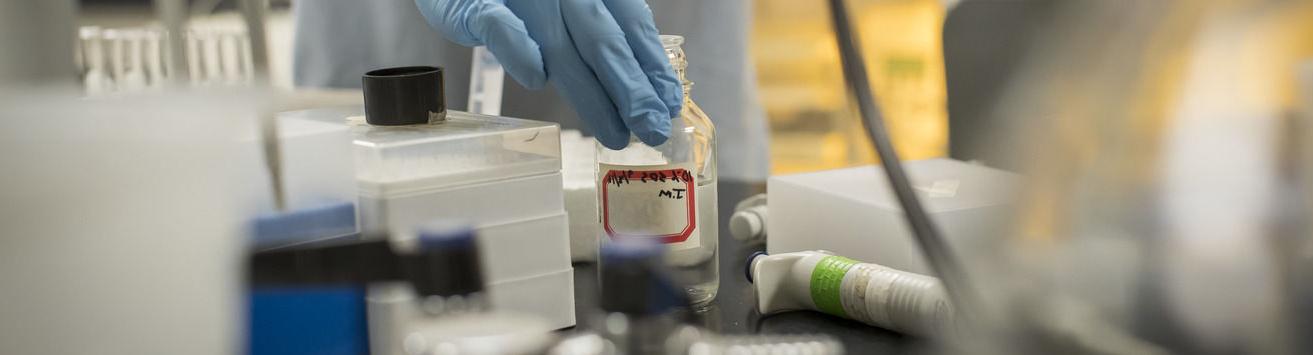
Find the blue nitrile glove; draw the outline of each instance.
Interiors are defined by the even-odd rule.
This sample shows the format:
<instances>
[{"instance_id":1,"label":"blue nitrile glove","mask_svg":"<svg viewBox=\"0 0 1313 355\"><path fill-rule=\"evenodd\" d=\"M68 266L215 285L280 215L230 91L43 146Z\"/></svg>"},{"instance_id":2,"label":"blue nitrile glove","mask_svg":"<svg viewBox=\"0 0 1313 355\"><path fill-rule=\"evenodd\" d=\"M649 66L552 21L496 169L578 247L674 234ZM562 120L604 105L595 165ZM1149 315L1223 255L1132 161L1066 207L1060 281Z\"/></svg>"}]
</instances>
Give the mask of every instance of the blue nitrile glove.
<instances>
[{"instance_id":1,"label":"blue nitrile glove","mask_svg":"<svg viewBox=\"0 0 1313 355\"><path fill-rule=\"evenodd\" d=\"M516 81L531 89L541 88L545 81L553 84L569 101L584 122L588 124L604 146L617 150L627 145L631 132L647 145L659 145L669 138L672 118L682 109L682 88L671 67L659 39L650 10L642 0L416 0L417 5L431 26L453 41L466 46L486 45Z\"/></svg>"}]
</instances>

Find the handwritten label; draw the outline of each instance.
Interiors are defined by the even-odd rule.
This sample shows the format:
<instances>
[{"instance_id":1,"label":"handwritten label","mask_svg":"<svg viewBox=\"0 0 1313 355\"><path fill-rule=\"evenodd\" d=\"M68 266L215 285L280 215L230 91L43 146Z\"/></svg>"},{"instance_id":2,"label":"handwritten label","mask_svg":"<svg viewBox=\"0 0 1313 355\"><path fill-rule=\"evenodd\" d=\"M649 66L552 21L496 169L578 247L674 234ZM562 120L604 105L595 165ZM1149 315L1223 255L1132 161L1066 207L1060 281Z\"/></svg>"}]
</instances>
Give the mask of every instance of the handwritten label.
<instances>
[{"instance_id":1,"label":"handwritten label","mask_svg":"<svg viewBox=\"0 0 1313 355\"><path fill-rule=\"evenodd\" d=\"M691 164L654 165L636 166L599 164L599 191L602 207L602 223L604 229L612 240L624 238L660 238L663 243L685 243L698 244L696 209L696 183Z\"/></svg>"}]
</instances>

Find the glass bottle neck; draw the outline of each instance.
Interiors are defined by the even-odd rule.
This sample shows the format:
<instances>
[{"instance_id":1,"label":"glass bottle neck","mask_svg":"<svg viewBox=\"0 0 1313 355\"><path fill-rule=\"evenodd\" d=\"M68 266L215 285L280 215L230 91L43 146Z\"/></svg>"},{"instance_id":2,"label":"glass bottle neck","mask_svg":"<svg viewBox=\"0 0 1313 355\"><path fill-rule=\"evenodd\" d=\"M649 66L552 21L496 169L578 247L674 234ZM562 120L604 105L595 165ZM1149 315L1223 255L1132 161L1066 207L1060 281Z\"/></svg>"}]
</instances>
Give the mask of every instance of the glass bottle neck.
<instances>
[{"instance_id":1,"label":"glass bottle neck","mask_svg":"<svg viewBox=\"0 0 1313 355\"><path fill-rule=\"evenodd\" d=\"M682 90L684 99L689 101L690 97L691 90L693 83L686 78L685 73L685 69L681 68L676 70L676 74L681 83Z\"/></svg>"},{"instance_id":2,"label":"glass bottle neck","mask_svg":"<svg viewBox=\"0 0 1313 355\"><path fill-rule=\"evenodd\" d=\"M693 83L687 79L686 72L687 65L688 65L685 54L682 48L683 38L676 36L663 36L662 40L664 49L677 78L682 85L683 93L686 100L688 99Z\"/></svg>"}]
</instances>

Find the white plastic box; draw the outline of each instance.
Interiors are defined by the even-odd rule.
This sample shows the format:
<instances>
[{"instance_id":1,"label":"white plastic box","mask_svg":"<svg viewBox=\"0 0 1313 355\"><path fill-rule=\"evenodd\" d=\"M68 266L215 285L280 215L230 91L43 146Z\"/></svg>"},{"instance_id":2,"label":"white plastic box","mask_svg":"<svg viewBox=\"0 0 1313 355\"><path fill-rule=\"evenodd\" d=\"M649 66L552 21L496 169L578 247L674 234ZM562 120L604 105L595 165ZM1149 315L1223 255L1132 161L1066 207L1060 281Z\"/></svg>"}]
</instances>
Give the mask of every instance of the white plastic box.
<instances>
[{"instance_id":1,"label":"white plastic box","mask_svg":"<svg viewBox=\"0 0 1313 355\"><path fill-rule=\"evenodd\" d=\"M386 231L392 233L394 238L409 239L415 236L414 227L437 218L454 219L468 222L477 226L509 222L564 213L560 173L545 174L510 178L494 181L472 183L456 186L432 186L426 189L417 189L379 193L381 189L371 188L373 184L361 182L359 191L363 227L367 233Z\"/></svg>"},{"instance_id":2,"label":"white plastic box","mask_svg":"<svg viewBox=\"0 0 1313 355\"><path fill-rule=\"evenodd\" d=\"M574 287L560 287L559 285L573 285L573 278L574 272L571 268L521 279L507 280L490 284L488 290L494 308L519 313L537 315L546 320L551 327L558 329L574 326L576 322L574 305ZM567 302L570 306L561 306Z\"/></svg>"},{"instance_id":3,"label":"white plastic box","mask_svg":"<svg viewBox=\"0 0 1313 355\"><path fill-rule=\"evenodd\" d=\"M535 277L555 272L572 270L569 257L567 227L568 222L566 213L558 213L554 215L507 223L478 226L481 257L483 261L485 277L493 283ZM516 250L522 252L514 253L501 252L505 250ZM547 268L541 266L553 266Z\"/></svg>"},{"instance_id":4,"label":"white plastic box","mask_svg":"<svg viewBox=\"0 0 1313 355\"><path fill-rule=\"evenodd\" d=\"M571 257L572 261L595 261L599 234L598 200L596 184L596 142L592 137L584 136L577 130L565 130L561 134L562 156L562 169L565 204L570 220L569 226Z\"/></svg>"},{"instance_id":5,"label":"white plastic box","mask_svg":"<svg viewBox=\"0 0 1313 355\"><path fill-rule=\"evenodd\" d=\"M873 165L842 169L771 177L768 182L767 250L771 254L808 250L828 250L854 259L921 274L932 274L908 228L901 208L889 186L883 170ZM1003 236L1012 219L1020 178L1012 173L949 159L931 159L903 163L924 208L956 253L988 246Z\"/></svg>"},{"instance_id":6,"label":"white plastic box","mask_svg":"<svg viewBox=\"0 0 1313 355\"><path fill-rule=\"evenodd\" d=\"M446 122L426 125L390 126L372 126L365 123L361 106L289 112L283 115L327 122L346 122L353 137L357 190L360 200L361 227L366 236L384 233L395 239L414 238L417 227L437 219L455 219L477 227L486 280L497 308L534 313L563 328L574 325L573 287L571 274L567 215L563 203L559 127L553 123L449 111ZM532 285L532 292L525 292L522 285Z\"/></svg>"}]
</instances>

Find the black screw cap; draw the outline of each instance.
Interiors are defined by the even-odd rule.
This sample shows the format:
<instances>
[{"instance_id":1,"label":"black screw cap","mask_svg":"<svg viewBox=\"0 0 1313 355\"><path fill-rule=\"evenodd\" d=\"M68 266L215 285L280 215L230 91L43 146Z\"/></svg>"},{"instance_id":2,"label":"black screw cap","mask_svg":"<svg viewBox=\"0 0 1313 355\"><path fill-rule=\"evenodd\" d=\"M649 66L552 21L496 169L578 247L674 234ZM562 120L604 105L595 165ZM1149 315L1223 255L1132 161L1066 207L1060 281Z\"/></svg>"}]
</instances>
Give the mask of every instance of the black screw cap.
<instances>
[{"instance_id":1,"label":"black screw cap","mask_svg":"<svg viewBox=\"0 0 1313 355\"><path fill-rule=\"evenodd\" d=\"M410 279L418 295L425 296L447 296L468 294L482 291L484 287L484 280L475 233L469 225L446 222L442 222L422 227L419 234L421 252L409 264Z\"/></svg>"},{"instance_id":2,"label":"black screw cap","mask_svg":"<svg viewBox=\"0 0 1313 355\"><path fill-rule=\"evenodd\" d=\"M444 96L443 69L439 67L420 66L379 69L367 72L362 79L366 119L367 123L373 125L390 126L420 124L439 122L445 119L446 111Z\"/></svg>"},{"instance_id":3,"label":"black screw cap","mask_svg":"<svg viewBox=\"0 0 1313 355\"><path fill-rule=\"evenodd\" d=\"M672 282L665 265L665 246L654 241L625 240L606 243L601 248L599 261L601 294L600 298L601 308L608 312L617 312L635 315L651 315L660 314L688 304L686 297L680 288Z\"/></svg>"}]
</instances>

